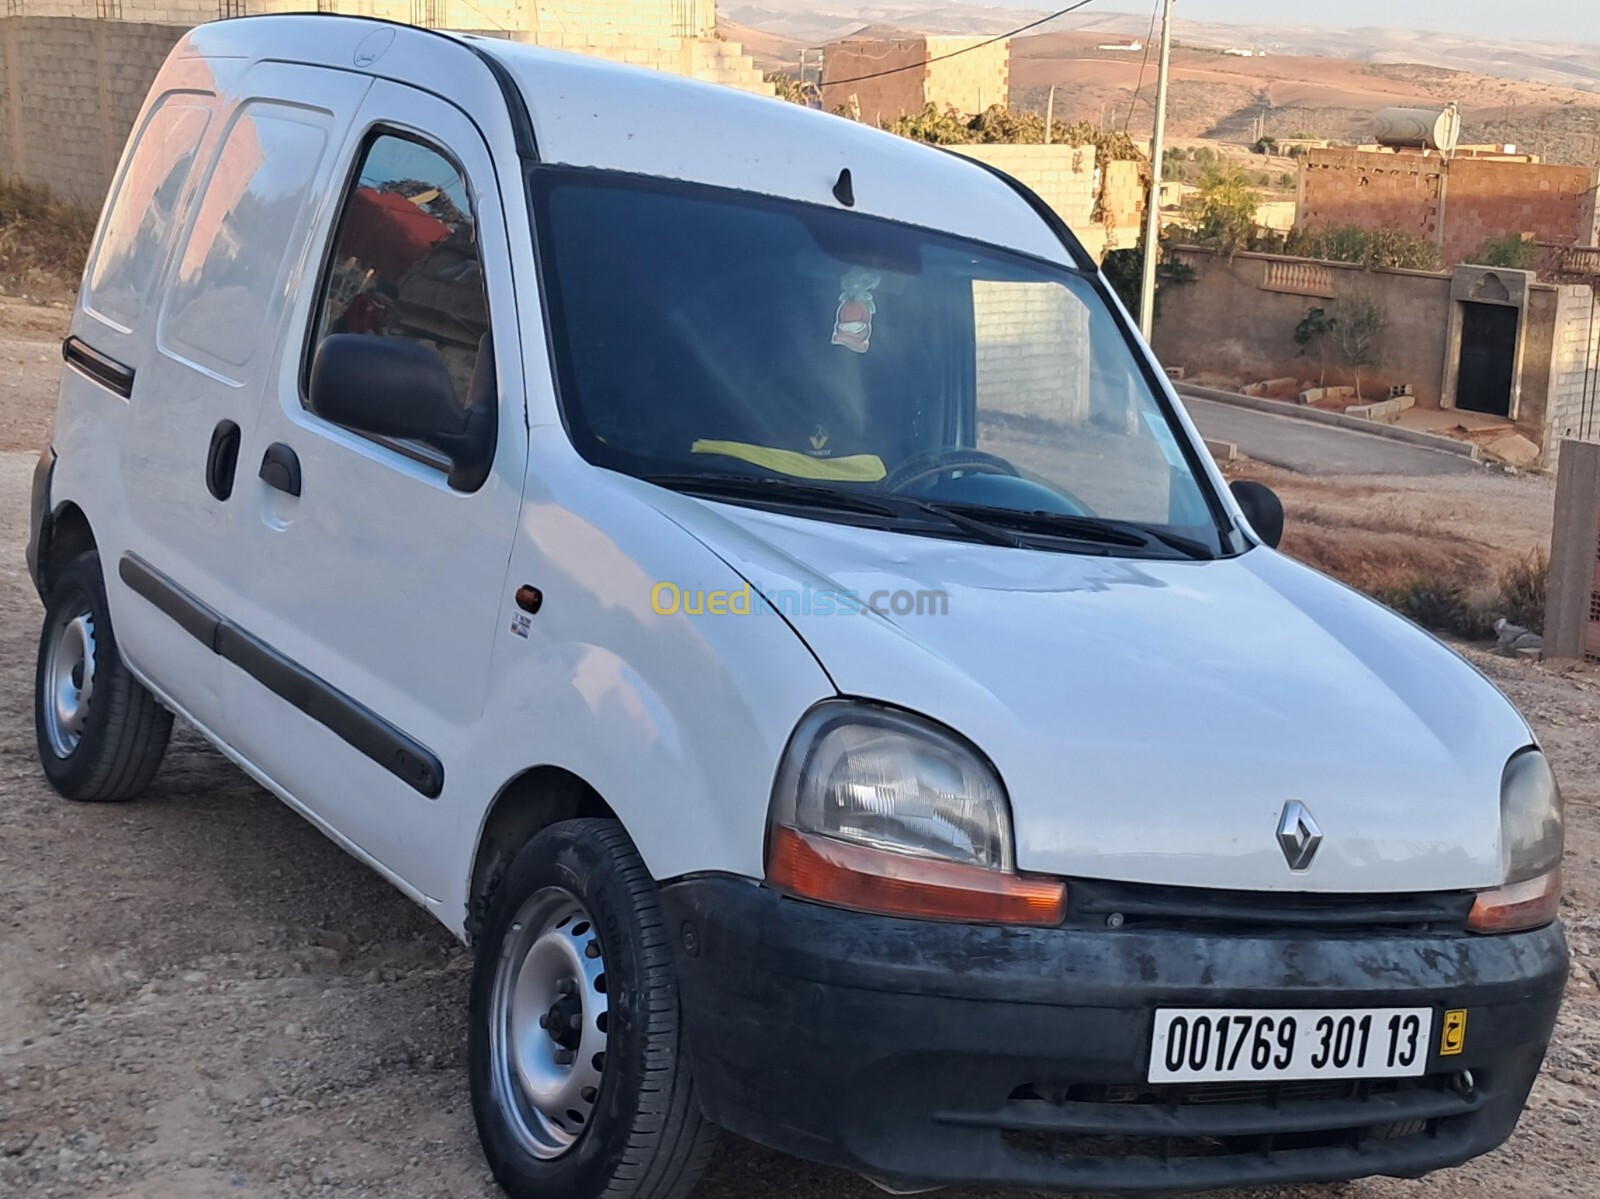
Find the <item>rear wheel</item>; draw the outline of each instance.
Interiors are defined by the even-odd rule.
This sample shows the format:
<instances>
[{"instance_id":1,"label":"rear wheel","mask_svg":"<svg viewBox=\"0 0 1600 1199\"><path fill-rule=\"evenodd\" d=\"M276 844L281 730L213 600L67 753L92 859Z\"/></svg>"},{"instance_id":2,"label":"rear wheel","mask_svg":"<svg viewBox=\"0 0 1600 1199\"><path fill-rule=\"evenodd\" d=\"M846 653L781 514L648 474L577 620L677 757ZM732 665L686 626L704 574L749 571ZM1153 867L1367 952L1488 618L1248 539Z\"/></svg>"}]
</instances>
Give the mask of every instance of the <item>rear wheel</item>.
<instances>
[{"instance_id":1,"label":"rear wheel","mask_svg":"<svg viewBox=\"0 0 1600 1199\"><path fill-rule=\"evenodd\" d=\"M35 711L36 737L41 766L53 787L66 798L82 801L120 801L134 798L146 788L160 765L170 734L173 716L128 671L117 650L97 553L90 551L78 555L52 573L37 661Z\"/></svg>"},{"instance_id":2,"label":"rear wheel","mask_svg":"<svg viewBox=\"0 0 1600 1199\"><path fill-rule=\"evenodd\" d=\"M679 996L654 883L625 832L614 820L584 819L560 823L537 835L515 858L490 905L474 976L470 1012L469 1048L472 1097L481 1142L497 1180L516 1199L681 1199L697 1182L714 1148L716 1131L701 1115L682 1045Z\"/></svg>"}]
</instances>

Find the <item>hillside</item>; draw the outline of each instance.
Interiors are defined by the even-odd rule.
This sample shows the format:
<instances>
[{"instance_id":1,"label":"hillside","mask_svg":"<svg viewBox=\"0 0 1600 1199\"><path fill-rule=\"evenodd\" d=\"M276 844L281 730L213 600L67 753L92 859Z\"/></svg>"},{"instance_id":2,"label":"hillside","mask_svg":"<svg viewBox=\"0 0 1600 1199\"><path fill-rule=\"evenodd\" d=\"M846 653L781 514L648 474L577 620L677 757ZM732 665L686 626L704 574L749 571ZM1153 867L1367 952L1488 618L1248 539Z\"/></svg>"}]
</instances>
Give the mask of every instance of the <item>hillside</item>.
<instances>
[{"instance_id":1,"label":"hillside","mask_svg":"<svg viewBox=\"0 0 1600 1199\"><path fill-rule=\"evenodd\" d=\"M1231 26L1179 21L1170 122L1174 138L1251 142L1259 118L1274 137L1310 136L1359 141L1371 137L1374 112L1385 106L1462 104L1466 142L1509 143L1553 161L1600 163L1600 46L1499 43L1441 34L1371 30L1338 31L1295 26ZM1020 106L1041 107L1051 84L1057 85L1056 115L1148 132L1154 89L1154 65L1145 65L1137 104L1142 55L1099 52L1095 46L1113 37L1146 35L1149 16L1103 13L1067 18L1013 42L1013 101ZM1037 17L1037 11L891 1L849 9L826 0L764 0L759 4L724 3L723 35L742 43L765 71L794 73L800 51L843 36L905 36L914 32L993 35ZM1232 46L1266 50L1266 57L1242 58L1221 53Z\"/></svg>"},{"instance_id":2,"label":"hillside","mask_svg":"<svg viewBox=\"0 0 1600 1199\"><path fill-rule=\"evenodd\" d=\"M1247 142L1259 118L1270 135L1363 140L1372 136L1373 115L1386 105L1439 106L1454 100L1462 104L1465 142L1508 142L1555 161L1600 162L1600 94L1537 82L1526 82L1416 64L1384 64L1311 56L1232 57L1217 51L1183 47L1175 52L1170 120L1175 136ZM1119 124L1126 121L1141 74L1141 57L1095 51L1095 34L1055 33L1019 38L1013 43L1013 101L1022 106L1038 106L1051 84L1057 85L1057 114ZM1148 128L1153 100L1153 68L1144 68L1144 84L1129 127Z\"/></svg>"}]
</instances>

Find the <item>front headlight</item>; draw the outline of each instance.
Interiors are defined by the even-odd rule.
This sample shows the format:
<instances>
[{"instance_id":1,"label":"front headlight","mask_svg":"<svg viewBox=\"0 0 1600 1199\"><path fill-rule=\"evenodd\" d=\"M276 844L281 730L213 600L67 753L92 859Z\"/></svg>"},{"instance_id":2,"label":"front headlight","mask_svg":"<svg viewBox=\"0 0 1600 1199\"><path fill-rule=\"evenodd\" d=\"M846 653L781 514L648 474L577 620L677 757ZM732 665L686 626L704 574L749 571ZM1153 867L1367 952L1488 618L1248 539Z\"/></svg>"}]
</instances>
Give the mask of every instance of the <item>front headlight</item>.
<instances>
[{"instance_id":1,"label":"front headlight","mask_svg":"<svg viewBox=\"0 0 1600 1199\"><path fill-rule=\"evenodd\" d=\"M1477 896L1467 926L1475 932L1495 933L1518 931L1547 924L1557 916L1561 897L1561 863L1564 847L1564 826L1562 800L1552 770L1542 752L1531 747L1512 757L1503 771L1501 795L1501 854L1503 886Z\"/></svg>"},{"instance_id":2,"label":"front headlight","mask_svg":"<svg viewBox=\"0 0 1600 1199\"><path fill-rule=\"evenodd\" d=\"M1501 823L1503 882L1513 884L1546 874L1560 864L1564 846L1563 808L1558 786L1545 755L1537 749L1528 749L1514 756L1507 764L1502 778Z\"/></svg>"},{"instance_id":3,"label":"front headlight","mask_svg":"<svg viewBox=\"0 0 1600 1199\"><path fill-rule=\"evenodd\" d=\"M814 707L798 725L775 781L768 851L768 882L787 893L840 906L889 914L1008 923L1059 923L1064 909L1064 886L1057 881L1020 878L1015 873L1010 811L997 774L970 745L940 726L895 709L836 699Z\"/></svg>"}]
</instances>

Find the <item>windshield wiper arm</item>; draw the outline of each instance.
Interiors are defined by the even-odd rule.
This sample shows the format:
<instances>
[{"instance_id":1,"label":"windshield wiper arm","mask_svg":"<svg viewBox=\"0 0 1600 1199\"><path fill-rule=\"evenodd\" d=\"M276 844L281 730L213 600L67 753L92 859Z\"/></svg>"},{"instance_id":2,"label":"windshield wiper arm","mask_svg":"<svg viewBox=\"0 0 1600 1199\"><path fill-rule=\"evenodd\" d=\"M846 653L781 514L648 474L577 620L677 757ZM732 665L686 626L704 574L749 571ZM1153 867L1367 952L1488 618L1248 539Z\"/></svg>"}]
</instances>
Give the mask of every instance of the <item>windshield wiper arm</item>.
<instances>
[{"instance_id":1,"label":"windshield wiper arm","mask_svg":"<svg viewBox=\"0 0 1600 1199\"><path fill-rule=\"evenodd\" d=\"M674 490L717 496L762 499L778 502L789 501L884 517L900 516L900 510L871 497L824 486L766 476L734 474L667 473L640 476L644 481Z\"/></svg>"},{"instance_id":2,"label":"windshield wiper arm","mask_svg":"<svg viewBox=\"0 0 1600 1199\"><path fill-rule=\"evenodd\" d=\"M1022 548L1022 542L1017 536L986 522L913 497L881 492L866 494L769 476L683 473L641 476L645 481L673 489L715 496L801 503L892 519L901 518L911 513L934 517L944 526L954 528L978 540L1012 548Z\"/></svg>"},{"instance_id":3,"label":"windshield wiper arm","mask_svg":"<svg viewBox=\"0 0 1600 1199\"><path fill-rule=\"evenodd\" d=\"M1003 509L986 506L960 505L962 515L1001 527L1050 536L1059 536L1133 548L1146 548L1159 544L1193 559L1209 559L1215 556L1209 547L1198 541L1133 522L1036 510L1028 511ZM954 508L954 505L935 504L939 508Z\"/></svg>"}]
</instances>

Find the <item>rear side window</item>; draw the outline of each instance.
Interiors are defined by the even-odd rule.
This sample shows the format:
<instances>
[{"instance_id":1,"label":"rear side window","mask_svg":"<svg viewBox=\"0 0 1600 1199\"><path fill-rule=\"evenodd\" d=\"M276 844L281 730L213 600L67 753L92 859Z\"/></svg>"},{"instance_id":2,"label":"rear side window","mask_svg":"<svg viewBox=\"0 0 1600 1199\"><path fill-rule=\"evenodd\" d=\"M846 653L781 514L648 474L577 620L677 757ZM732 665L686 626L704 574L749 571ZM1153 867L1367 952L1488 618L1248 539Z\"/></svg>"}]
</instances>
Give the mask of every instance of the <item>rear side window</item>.
<instances>
[{"instance_id":1,"label":"rear side window","mask_svg":"<svg viewBox=\"0 0 1600 1199\"><path fill-rule=\"evenodd\" d=\"M103 224L99 243L87 272L86 307L96 315L125 329L131 329L165 260L179 215L177 208L211 115L209 98L191 93L169 93L158 101L139 134Z\"/></svg>"},{"instance_id":2,"label":"rear side window","mask_svg":"<svg viewBox=\"0 0 1600 1199\"><path fill-rule=\"evenodd\" d=\"M170 289L162 336L163 347L225 375L236 376L268 339L273 301L280 289L286 260L297 247L327 142L327 116L270 102L254 102L241 108L215 160Z\"/></svg>"},{"instance_id":3,"label":"rear side window","mask_svg":"<svg viewBox=\"0 0 1600 1199\"><path fill-rule=\"evenodd\" d=\"M369 141L343 207L314 322L307 368L323 338L335 333L407 338L436 350L449 369L458 399L465 407L481 341L488 328L487 302L469 189L462 172L443 152L410 138L381 132Z\"/></svg>"}]
</instances>

